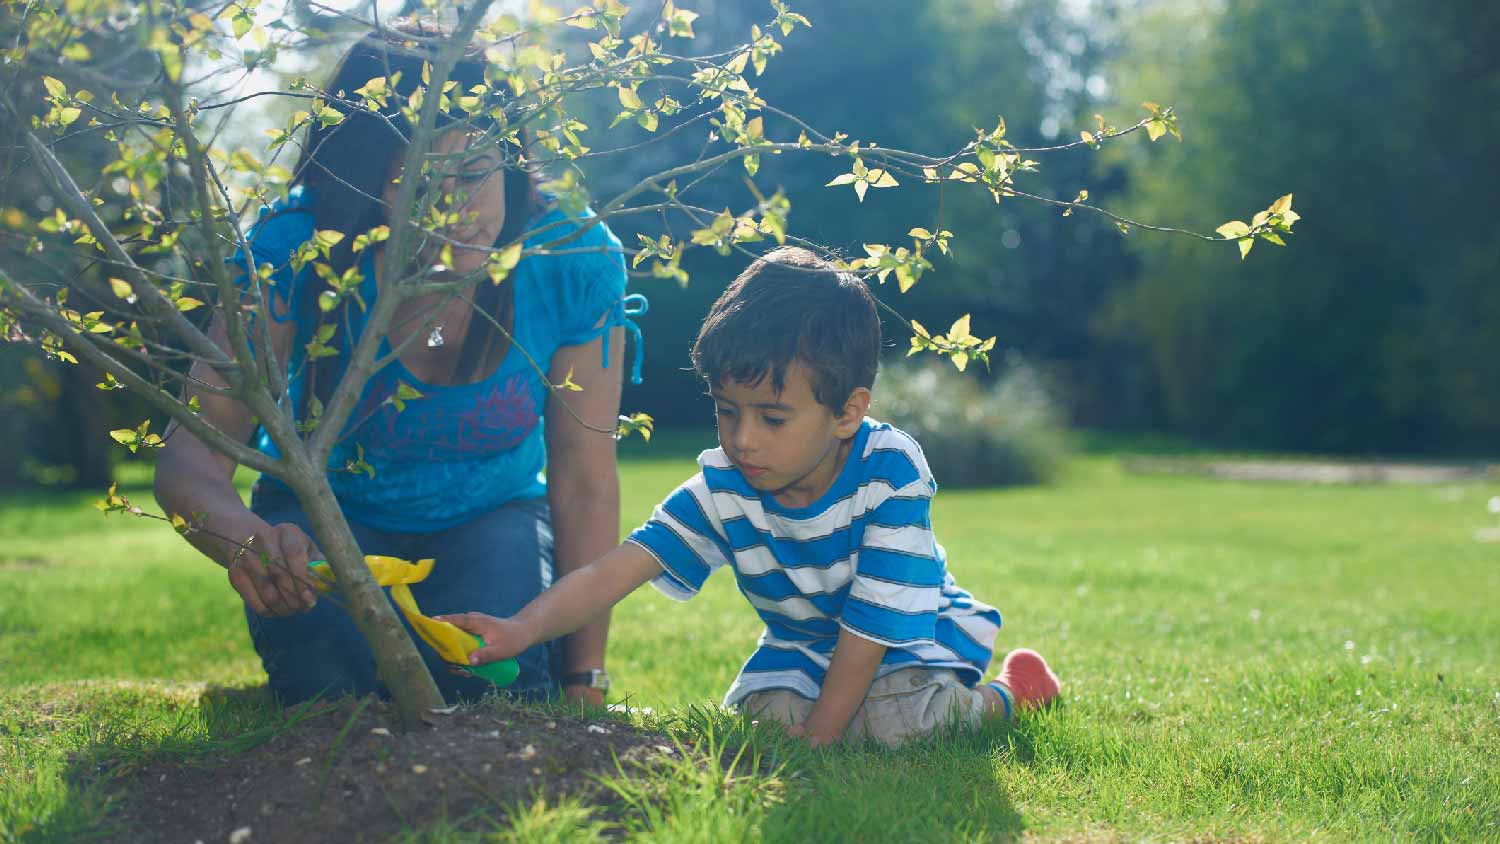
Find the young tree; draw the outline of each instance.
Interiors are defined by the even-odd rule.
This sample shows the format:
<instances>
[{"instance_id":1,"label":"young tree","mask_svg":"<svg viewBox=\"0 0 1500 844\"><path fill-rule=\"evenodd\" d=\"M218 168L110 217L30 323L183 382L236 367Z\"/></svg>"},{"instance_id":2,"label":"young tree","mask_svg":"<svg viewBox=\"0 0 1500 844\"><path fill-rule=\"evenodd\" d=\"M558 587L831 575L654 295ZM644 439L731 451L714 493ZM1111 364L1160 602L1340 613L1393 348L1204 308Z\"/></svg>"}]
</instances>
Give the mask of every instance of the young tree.
<instances>
[{"instance_id":1,"label":"young tree","mask_svg":"<svg viewBox=\"0 0 1500 844\"><path fill-rule=\"evenodd\" d=\"M863 195L905 182L986 192L995 202L1019 200L1110 217L1122 228L1149 228L1088 203L1086 191L1069 200L1028 193L1017 180L1040 165L1034 157L1101 145L1131 134L1178 134L1174 111L1147 103L1145 116L1123 129L1099 122L1070 143L1026 150L1007 142L1003 120L945 155L890 149L815 125L758 97L753 81L782 48L778 39L810 21L776 0L740 45L703 55L689 53L697 14L668 0L631 15L619 0L597 0L570 13L536 6L527 20L490 12L488 1L457 7L444 33L401 35L433 56L411 94L398 93L395 78L373 77L355 90L326 91L298 78L286 89L231 95L213 90L227 65L255 69L289 48L321 40L314 27L289 24L252 0L201 8L191 3L78 0L60 8L3 0L11 15L0 108L15 129L14 172L23 166L41 174L56 211L30 215L22 227L27 250L67 249L93 262L65 290L37 276L13 257L0 266L0 333L67 362L88 361L106 374L101 389L128 388L211 448L239 464L279 478L296 493L337 576L338 591L374 651L380 672L408 726L443 703L416 650L370 574L329 485L328 463L372 374L393 362L402 349L381 352L396 307L415 296L471 297L482 285L503 284L518 260L567 252L578 236L535 228L487 251L479 271L450 273L456 243L444 233L463 218L439 184L455 162L434 149L439 115L456 115L477 144L497 147L506 165L544 171L549 201L573 211L592 204L596 223L643 214L660 221L660 232L626 247L636 273L688 283L681 256L694 247L752 255L756 243L796 241L789 196L756 183L760 160L770 155L832 155L848 168L827 183ZM243 220L282 192L292 175L281 162L311 125L333 126L360 109L375 114L394 97L411 128L402 177L387 225L351 233L319 231L295 255L326 284L319 301L327 315L345 301L368 312L329 401L294 408L287 401L287 367L268 340L272 313L263 285L243 282L226 259L237 251L248 256ZM894 278L904 294L948 251L951 235L938 220L913 220L907 244L871 244L845 267L879 283ZM658 138L699 136L697 149L610 196L590 195L582 165L602 158L639 155ZM236 106L267 96L293 98L299 106L262 155L220 143L218 130ZM912 350L946 355L961 371L973 360L986 361L996 339L976 336L966 314L941 334L909 321ZM197 395L225 396L245 405L278 448L275 458L249 447L200 416ZM1254 217L1206 235L1177 231L1209 241L1278 242L1296 220L1289 195ZM333 271L328 253L346 236L356 252L382 243L379 296L369 306L358 297L359 273ZM647 142L611 147L609 128L591 129L578 117L579 103L601 94L616 102L614 124L629 120L651 134ZM695 189L705 176L740 167L747 193L740 210L697 205ZM124 41L150 58L137 84L116 78L109 58L91 59L89 45ZM68 145L98 135L113 144L113 157L100 174L66 166ZM472 43L486 51L486 82L462 90L448 81L455 64ZM329 316L304 348L308 360L339 353L333 340L344 327ZM112 435L131 450L162 446L149 421ZM335 20L344 31L383 30L383 21L339 14ZM191 512L166 516L184 534L213 531ZM650 417L622 416L616 435L650 431ZM585 35L577 50L559 49L560 33ZM101 214L101 194L121 197L116 213ZM397 404L422 399L410 388L386 399ZM105 508L139 510L111 492ZM356 459L344 471L370 470Z\"/></svg>"}]
</instances>

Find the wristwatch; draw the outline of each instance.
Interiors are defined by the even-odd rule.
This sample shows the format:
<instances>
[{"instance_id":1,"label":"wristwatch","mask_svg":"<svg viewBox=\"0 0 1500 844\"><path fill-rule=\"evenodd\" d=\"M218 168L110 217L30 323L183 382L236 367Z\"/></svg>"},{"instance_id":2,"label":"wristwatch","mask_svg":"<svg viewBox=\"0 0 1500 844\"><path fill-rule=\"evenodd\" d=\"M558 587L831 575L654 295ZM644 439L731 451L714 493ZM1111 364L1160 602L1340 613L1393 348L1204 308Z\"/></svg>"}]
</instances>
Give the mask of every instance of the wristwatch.
<instances>
[{"instance_id":1,"label":"wristwatch","mask_svg":"<svg viewBox=\"0 0 1500 844\"><path fill-rule=\"evenodd\" d=\"M602 693L607 693L611 685L609 676L605 670L596 668L562 675L559 684L565 687L572 686L581 686L598 690Z\"/></svg>"}]
</instances>

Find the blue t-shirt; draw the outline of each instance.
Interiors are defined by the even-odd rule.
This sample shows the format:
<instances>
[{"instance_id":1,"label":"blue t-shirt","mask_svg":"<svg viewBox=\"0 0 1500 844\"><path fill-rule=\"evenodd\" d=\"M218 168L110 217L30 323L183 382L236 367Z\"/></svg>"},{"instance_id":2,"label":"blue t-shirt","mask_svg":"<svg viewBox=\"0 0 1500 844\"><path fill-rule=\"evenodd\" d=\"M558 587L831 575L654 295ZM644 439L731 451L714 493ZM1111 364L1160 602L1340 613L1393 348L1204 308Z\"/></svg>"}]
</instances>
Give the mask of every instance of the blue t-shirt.
<instances>
[{"instance_id":1,"label":"blue t-shirt","mask_svg":"<svg viewBox=\"0 0 1500 844\"><path fill-rule=\"evenodd\" d=\"M807 507L789 508L751 486L720 448L700 454L701 471L673 492L628 539L651 553L664 569L653 585L668 595L685 601L697 593L714 570L729 565L742 592L767 626L757 646L726 695L725 706L734 706L750 694L769 689L788 689L808 699L818 698L841 628L887 647L877 678L900 668L951 668L970 686L978 682L990 660L1001 621L999 613L958 586L947 569L945 550L934 540L929 505L937 488L920 449L911 437L893 426L865 419L852 442L848 459L828 491Z\"/></svg>"},{"instance_id":2,"label":"blue t-shirt","mask_svg":"<svg viewBox=\"0 0 1500 844\"><path fill-rule=\"evenodd\" d=\"M514 285L514 342L496 371L482 381L458 386L421 383L398 359L371 377L342 437L329 456L330 483L348 519L381 529L400 532L432 532L455 526L513 500L545 494L544 408L548 390L542 377L516 346L522 347L545 372L559 347L586 343L602 336L596 325L608 315L608 325L624 325L625 271L620 242L602 222L589 228L565 250L605 245L607 252L529 256L501 283ZM282 315L301 284L322 284L310 264L294 275L288 262L298 247L312 236L311 192L298 188L265 212L247 236L256 265L274 266L272 315ZM297 325L289 363L289 403L299 409L306 386L306 347L317 319L290 312ZM545 243L582 227L558 209L531 222L530 229L562 220L562 224L527 239L527 247ZM362 330L367 313L355 303L348 308L354 334L341 330L333 342L345 361ZM372 308L377 294L373 250L364 251L359 264L363 302ZM402 382L423 394L399 411L389 400ZM345 470L361 449L375 476ZM270 456L279 453L263 428L258 434L258 449ZM391 347L385 340L380 354L388 354Z\"/></svg>"}]
</instances>

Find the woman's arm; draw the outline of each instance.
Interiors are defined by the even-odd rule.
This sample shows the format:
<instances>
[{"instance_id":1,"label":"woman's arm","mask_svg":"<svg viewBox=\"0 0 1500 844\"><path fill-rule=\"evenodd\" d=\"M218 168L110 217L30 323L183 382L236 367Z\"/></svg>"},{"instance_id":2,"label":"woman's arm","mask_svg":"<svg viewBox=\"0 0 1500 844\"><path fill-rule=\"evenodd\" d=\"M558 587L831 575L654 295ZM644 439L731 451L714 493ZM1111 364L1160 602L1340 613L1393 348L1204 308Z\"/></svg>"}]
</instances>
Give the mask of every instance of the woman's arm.
<instances>
[{"instance_id":1,"label":"woman's arm","mask_svg":"<svg viewBox=\"0 0 1500 844\"><path fill-rule=\"evenodd\" d=\"M189 518L197 512L205 516L204 530L187 533L188 542L227 570L230 582L253 611L266 616L282 616L307 611L315 602L311 578L305 573L308 560L322 558L310 538L293 524L270 525L247 508L233 484L234 460L212 450L175 422L168 426L163 447L158 453L154 484L155 497L164 512ZM203 419L237 440L246 441L255 429L250 412L243 404L226 396L198 391L189 386L185 399L197 396ZM278 360L285 360L291 345L292 325L288 322L271 325L272 341ZM200 362L191 369L192 378L216 387L227 386L211 367ZM222 317L215 317L209 336L225 350L229 349ZM262 565L260 553L268 554L272 565ZM243 551L240 544L248 544L253 551Z\"/></svg>"},{"instance_id":2,"label":"woman's arm","mask_svg":"<svg viewBox=\"0 0 1500 844\"><path fill-rule=\"evenodd\" d=\"M569 376L583 391L554 391L549 397L545 412L548 496L555 540L554 562L559 578L581 569L618 545L620 529L620 500L614 436L619 411L624 355L623 329L609 331L611 369L602 368L600 348L596 343L560 347L554 355L549 374L553 384L562 384ZM563 674L604 667L609 618L607 604L599 616L573 633L564 642ZM571 698L602 705L603 695L598 690L572 686L564 691ZM574 418L574 414L593 428L611 432L592 431Z\"/></svg>"}]
</instances>

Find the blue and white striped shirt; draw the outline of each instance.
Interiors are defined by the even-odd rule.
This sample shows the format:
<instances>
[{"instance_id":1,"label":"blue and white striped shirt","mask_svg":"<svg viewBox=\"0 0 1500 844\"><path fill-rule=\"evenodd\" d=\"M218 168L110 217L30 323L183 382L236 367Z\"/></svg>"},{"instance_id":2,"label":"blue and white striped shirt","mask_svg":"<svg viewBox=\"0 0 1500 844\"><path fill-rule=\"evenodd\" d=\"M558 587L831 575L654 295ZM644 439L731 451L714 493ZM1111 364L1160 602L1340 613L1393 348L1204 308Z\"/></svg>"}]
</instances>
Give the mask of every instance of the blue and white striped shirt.
<instances>
[{"instance_id":1,"label":"blue and white striped shirt","mask_svg":"<svg viewBox=\"0 0 1500 844\"><path fill-rule=\"evenodd\" d=\"M753 488L719 447L700 454L701 472L677 488L628 539L651 553L665 569L652 583L668 595L683 601L695 595L712 572L726 563L733 568L740 589L767 625L757 647L726 695L725 706L734 706L749 694L768 689L789 689L809 699L817 699L841 627L888 648L876 677L913 666L954 669L969 685L979 682L991 658L1001 615L957 586L931 530L930 501L937 488L918 444L900 429L866 418L854 438L846 463L827 492L807 507L789 508Z\"/></svg>"}]
</instances>

